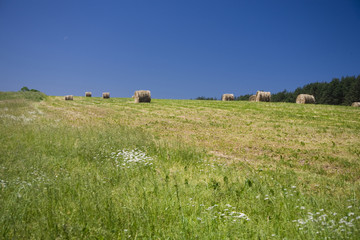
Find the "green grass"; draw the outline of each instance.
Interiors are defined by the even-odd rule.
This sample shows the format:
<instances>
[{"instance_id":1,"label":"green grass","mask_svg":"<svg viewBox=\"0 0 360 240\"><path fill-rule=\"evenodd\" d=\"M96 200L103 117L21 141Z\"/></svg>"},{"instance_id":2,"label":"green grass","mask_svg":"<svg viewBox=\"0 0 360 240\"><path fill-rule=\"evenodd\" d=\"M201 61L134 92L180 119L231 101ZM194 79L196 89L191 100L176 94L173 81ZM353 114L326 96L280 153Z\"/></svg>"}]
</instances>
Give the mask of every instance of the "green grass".
<instances>
[{"instance_id":1,"label":"green grass","mask_svg":"<svg viewBox=\"0 0 360 240\"><path fill-rule=\"evenodd\" d=\"M99 98L74 97L74 101L65 101L60 97L43 97L41 102L36 95L24 97L18 93L0 93L0 239L79 239L140 239L144 238L163 239L335 239L344 238L359 239L360 215L359 189L360 127L359 109L341 106L303 105L281 103L228 102L184 100L152 100L151 104L134 104L131 99L111 98L106 100Z\"/></svg>"},{"instance_id":2,"label":"green grass","mask_svg":"<svg viewBox=\"0 0 360 240\"><path fill-rule=\"evenodd\" d=\"M28 91L24 92L18 91L20 92L0 92L0 100L12 100L16 99L17 100L24 99L38 102L42 100L46 99L47 96L43 93L39 92Z\"/></svg>"}]
</instances>

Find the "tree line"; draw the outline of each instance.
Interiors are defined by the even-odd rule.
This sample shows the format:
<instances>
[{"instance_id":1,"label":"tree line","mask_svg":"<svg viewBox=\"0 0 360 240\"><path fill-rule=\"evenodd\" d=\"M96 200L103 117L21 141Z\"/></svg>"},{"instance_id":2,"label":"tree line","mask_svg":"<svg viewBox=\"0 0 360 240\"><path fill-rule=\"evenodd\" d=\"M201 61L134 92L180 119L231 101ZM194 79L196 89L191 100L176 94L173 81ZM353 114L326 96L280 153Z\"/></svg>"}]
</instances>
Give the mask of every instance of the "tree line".
<instances>
[{"instance_id":1,"label":"tree line","mask_svg":"<svg viewBox=\"0 0 360 240\"><path fill-rule=\"evenodd\" d=\"M29 89L29 88L25 86L21 88L20 91L23 92L30 92L28 91L35 92L39 92L39 90L33 89Z\"/></svg>"},{"instance_id":2,"label":"tree line","mask_svg":"<svg viewBox=\"0 0 360 240\"><path fill-rule=\"evenodd\" d=\"M350 76L342 77L341 79L335 78L330 82L317 82L308 84L298 88L293 91L289 91L285 90L271 95L271 102L295 102L298 95L301 94L309 94L314 95L317 104L342 105L350 105L354 102L360 102L360 75L358 76ZM235 97L235 100L243 100L247 101L252 94L246 94ZM218 100L215 98L208 98L203 96L195 99L202 100Z\"/></svg>"},{"instance_id":3,"label":"tree line","mask_svg":"<svg viewBox=\"0 0 360 240\"><path fill-rule=\"evenodd\" d=\"M356 77L354 76L348 76L340 78L342 79L335 78L330 82L317 82L308 84L302 87L297 88L292 92L284 91L272 94L272 102L296 102L296 97L300 94L310 94L315 96L316 102L320 104L339 105L350 105L354 102L360 101L360 75Z\"/></svg>"}]
</instances>

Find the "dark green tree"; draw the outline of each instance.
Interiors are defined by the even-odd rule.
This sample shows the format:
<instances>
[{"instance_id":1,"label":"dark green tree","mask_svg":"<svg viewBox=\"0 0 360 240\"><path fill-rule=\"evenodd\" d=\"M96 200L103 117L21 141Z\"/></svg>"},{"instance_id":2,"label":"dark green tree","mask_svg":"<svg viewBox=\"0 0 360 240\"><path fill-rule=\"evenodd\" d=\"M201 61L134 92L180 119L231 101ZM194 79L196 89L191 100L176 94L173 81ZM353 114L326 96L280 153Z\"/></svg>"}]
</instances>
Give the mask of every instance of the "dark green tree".
<instances>
[{"instance_id":1,"label":"dark green tree","mask_svg":"<svg viewBox=\"0 0 360 240\"><path fill-rule=\"evenodd\" d=\"M31 90L27 87L25 86L23 87L22 87L20 91L24 92L29 91Z\"/></svg>"}]
</instances>

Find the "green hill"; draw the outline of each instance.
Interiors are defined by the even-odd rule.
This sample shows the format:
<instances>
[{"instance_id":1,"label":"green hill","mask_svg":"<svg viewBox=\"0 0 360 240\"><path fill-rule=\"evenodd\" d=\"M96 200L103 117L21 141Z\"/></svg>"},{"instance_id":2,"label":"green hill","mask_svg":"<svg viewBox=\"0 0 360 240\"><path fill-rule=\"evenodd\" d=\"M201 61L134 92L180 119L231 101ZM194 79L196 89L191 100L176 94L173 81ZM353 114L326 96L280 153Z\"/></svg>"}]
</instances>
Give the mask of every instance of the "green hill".
<instances>
[{"instance_id":1,"label":"green hill","mask_svg":"<svg viewBox=\"0 0 360 240\"><path fill-rule=\"evenodd\" d=\"M360 109L346 106L314 105L304 105L291 103L231 102L188 100L163 100L153 99L150 104L135 104L132 99L116 98L109 99L77 97L72 101L65 101L63 97L45 96L38 92L15 93L1 92L0 100L0 237L6 239L50 239L77 238L123 239L127 238L180 239L309 239L340 238L359 239L360 215Z\"/></svg>"}]
</instances>

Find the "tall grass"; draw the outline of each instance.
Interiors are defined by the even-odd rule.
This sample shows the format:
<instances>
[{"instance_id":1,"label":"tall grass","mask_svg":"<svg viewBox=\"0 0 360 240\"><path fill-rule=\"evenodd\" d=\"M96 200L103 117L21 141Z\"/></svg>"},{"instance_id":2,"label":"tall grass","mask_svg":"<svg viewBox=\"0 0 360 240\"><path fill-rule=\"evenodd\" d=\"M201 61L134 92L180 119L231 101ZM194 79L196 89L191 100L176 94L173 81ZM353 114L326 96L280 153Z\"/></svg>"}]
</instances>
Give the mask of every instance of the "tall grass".
<instances>
[{"instance_id":1,"label":"tall grass","mask_svg":"<svg viewBox=\"0 0 360 240\"><path fill-rule=\"evenodd\" d=\"M203 147L190 145L179 138L169 138L155 134L145 126L131 126L117 123L117 110L102 113L100 118L86 115L86 121L80 117L76 119L65 111L79 103L58 103L55 114L52 108L43 107L34 101L27 101L22 106L0 101L0 237L6 239L66 239L70 238L131 239L141 238L168 239L271 239L336 239L341 238L358 239L360 222L359 184L337 178L333 179L301 169L284 168L268 155L265 161L273 161L273 167L263 167L241 161L226 161L211 154ZM348 190L340 192L328 186L341 185ZM146 106L129 105L135 110ZM49 99L40 104L50 105ZM85 99L91 103L99 101Z\"/></svg>"}]
</instances>

